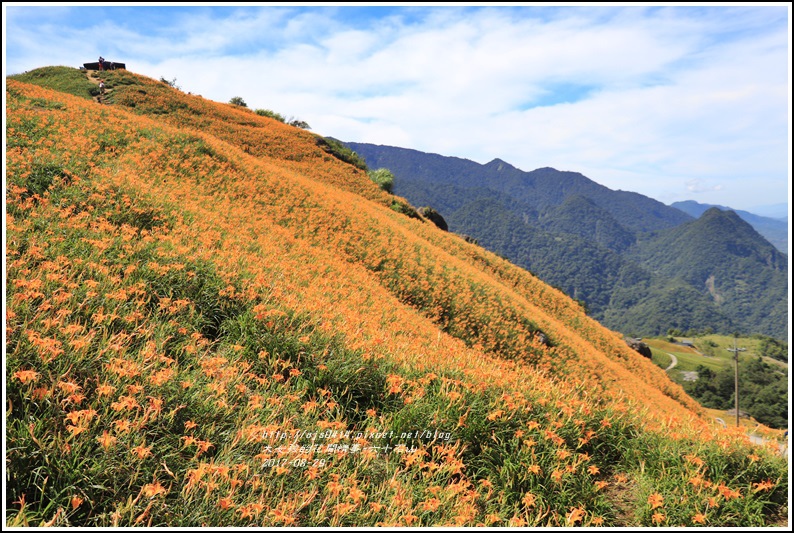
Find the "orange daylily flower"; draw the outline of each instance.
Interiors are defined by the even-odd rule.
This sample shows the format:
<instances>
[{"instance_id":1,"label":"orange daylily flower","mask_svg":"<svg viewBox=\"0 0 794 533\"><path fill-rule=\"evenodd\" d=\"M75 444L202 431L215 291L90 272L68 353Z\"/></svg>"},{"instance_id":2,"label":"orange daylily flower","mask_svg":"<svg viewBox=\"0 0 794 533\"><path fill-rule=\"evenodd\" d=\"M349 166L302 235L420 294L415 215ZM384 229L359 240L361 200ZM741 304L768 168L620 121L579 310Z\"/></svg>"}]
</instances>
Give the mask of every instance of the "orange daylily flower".
<instances>
[{"instance_id":1,"label":"orange daylily flower","mask_svg":"<svg viewBox=\"0 0 794 533\"><path fill-rule=\"evenodd\" d=\"M527 492L522 499L522 501L526 507L534 507L536 503L537 498L534 494Z\"/></svg>"},{"instance_id":2,"label":"orange daylily flower","mask_svg":"<svg viewBox=\"0 0 794 533\"><path fill-rule=\"evenodd\" d=\"M648 498L648 503L653 510L663 505L664 499L662 495L658 493L652 493Z\"/></svg>"},{"instance_id":3,"label":"orange daylily flower","mask_svg":"<svg viewBox=\"0 0 794 533\"><path fill-rule=\"evenodd\" d=\"M582 521L585 515L584 509L580 508L572 508L570 512L567 516L567 521L571 524L575 524Z\"/></svg>"},{"instance_id":4,"label":"orange daylily flower","mask_svg":"<svg viewBox=\"0 0 794 533\"><path fill-rule=\"evenodd\" d=\"M106 429L101 437L97 437L97 441L101 444L102 447L106 449L112 446L116 443L117 439L115 436L110 435Z\"/></svg>"},{"instance_id":5,"label":"orange daylily flower","mask_svg":"<svg viewBox=\"0 0 794 533\"><path fill-rule=\"evenodd\" d=\"M40 374L33 370L22 370L16 371L13 375L14 377L24 384L29 382L33 382L37 381Z\"/></svg>"},{"instance_id":6,"label":"orange daylily flower","mask_svg":"<svg viewBox=\"0 0 794 533\"><path fill-rule=\"evenodd\" d=\"M167 489L164 488L159 482L155 481L154 483L144 485L141 490L141 493L144 497L151 498L161 495L167 494Z\"/></svg>"}]
</instances>

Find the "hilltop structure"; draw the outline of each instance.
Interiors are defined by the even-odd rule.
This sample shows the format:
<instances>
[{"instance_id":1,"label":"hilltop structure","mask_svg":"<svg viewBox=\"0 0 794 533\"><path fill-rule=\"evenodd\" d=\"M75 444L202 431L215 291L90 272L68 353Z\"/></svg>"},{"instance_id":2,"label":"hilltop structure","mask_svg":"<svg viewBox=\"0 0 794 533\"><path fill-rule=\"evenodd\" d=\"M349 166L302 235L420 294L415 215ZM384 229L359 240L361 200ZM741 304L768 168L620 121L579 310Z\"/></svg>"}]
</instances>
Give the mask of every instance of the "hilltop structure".
<instances>
[{"instance_id":1,"label":"hilltop structure","mask_svg":"<svg viewBox=\"0 0 794 533\"><path fill-rule=\"evenodd\" d=\"M104 62L106 66L105 70L126 69L126 64L124 63L110 61L106 61ZM82 63L85 70L100 70L98 60L93 62Z\"/></svg>"}]
</instances>

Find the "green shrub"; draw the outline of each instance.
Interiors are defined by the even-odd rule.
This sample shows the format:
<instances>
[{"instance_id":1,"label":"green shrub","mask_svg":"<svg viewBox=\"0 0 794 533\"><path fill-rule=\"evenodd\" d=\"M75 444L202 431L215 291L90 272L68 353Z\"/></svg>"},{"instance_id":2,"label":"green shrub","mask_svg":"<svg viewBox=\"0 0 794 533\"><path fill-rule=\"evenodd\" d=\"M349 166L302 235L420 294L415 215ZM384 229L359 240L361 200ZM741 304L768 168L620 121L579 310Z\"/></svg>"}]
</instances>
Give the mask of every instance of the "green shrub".
<instances>
[{"instance_id":1,"label":"green shrub","mask_svg":"<svg viewBox=\"0 0 794 533\"><path fill-rule=\"evenodd\" d=\"M297 127L303 129L311 129L310 125L305 121L299 119L291 118L287 123L292 126Z\"/></svg>"},{"instance_id":2,"label":"green shrub","mask_svg":"<svg viewBox=\"0 0 794 533\"><path fill-rule=\"evenodd\" d=\"M421 216L418 213L414 207L409 204L404 200L400 199L401 200L396 200L391 204L390 208L395 211L402 214L407 216L410 218L414 218L418 220L422 220Z\"/></svg>"},{"instance_id":3,"label":"green shrub","mask_svg":"<svg viewBox=\"0 0 794 533\"><path fill-rule=\"evenodd\" d=\"M274 111L267 109L260 109L262 108L254 110L254 113L260 116L268 117L280 121L278 122L286 123L285 117L278 113Z\"/></svg>"},{"instance_id":4,"label":"green shrub","mask_svg":"<svg viewBox=\"0 0 794 533\"><path fill-rule=\"evenodd\" d=\"M444 231L449 231L448 225L446 221L441 214L434 209L428 206L418 208L418 213L423 217L431 222Z\"/></svg>"},{"instance_id":5,"label":"green shrub","mask_svg":"<svg viewBox=\"0 0 794 533\"><path fill-rule=\"evenodd\" d=\"M180 90L182 88L176 84L177 79L176 77L171 80L166 79L165 77L161 76L159 81L169 86L170 87Z\"/></svg>"},{"instance_id":6,"label":"green shrub","mask_svg":"<svg viewBox=\"0 0 794 533\"><path fill-rule=\"evenodd\" d=\"M329 137L318 136L316 142L318 146L331 155L358 168L366 171L368 169L365 161L355 152L336 139Z\"/></svg>"},{"instance_id":7,"label":"green shrub","mask_svg":"<svg viewBox=\"0 0 794 533\"><path fill-rule=\"evenodd\" d=\"M394 175L387 168L380 168L378 169L368 171L368 177L383 190L389 193L392 193L394 179Z\"/></svg>"}]
</instances>

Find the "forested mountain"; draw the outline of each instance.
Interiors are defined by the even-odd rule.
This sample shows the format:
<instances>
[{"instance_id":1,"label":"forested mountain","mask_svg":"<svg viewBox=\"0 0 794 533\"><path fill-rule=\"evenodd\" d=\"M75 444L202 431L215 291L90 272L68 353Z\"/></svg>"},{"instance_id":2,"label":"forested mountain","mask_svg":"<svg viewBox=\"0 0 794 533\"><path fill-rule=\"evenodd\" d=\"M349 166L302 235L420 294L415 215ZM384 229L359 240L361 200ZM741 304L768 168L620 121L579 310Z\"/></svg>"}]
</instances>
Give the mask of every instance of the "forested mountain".
<instances>
[{"instance_id":1,"label":"forested mountain","mask_svg":"<svg viewBox=\"0 0 794 533\"><path fill-rule=\"evenodd\" d=\"M695 201L689 200L690 201L675 202L670 205L692 216L697 218L710 208L715 207L725 211L732 210L742 219L752 225L755 230L765 238L779 250L784 253L788 253L788 222L785 220L758 215L747 211L733 209L725 206L699 203Z\"/></svg>"},{"instance_id":2,"label":"forested mountain","mask_svg":"<svg viewBox=\"0 0 794 533\"><path fill-rule=\"evenodd\" d=\"M699 219L655 234L643 235L632 252L632 256L647 267L660 274L677 277L712 298L722 312L738 325L753 324L759 331L784 339L787 334L787 306L788 264L787 257L759 235L751 226L732 211L723 211L715 207L704 212Z\"/></svg>"},{"instance_id":3,"label":"forested mountain","mask_svg":"<svg viewBox=\"0 0 794 533\"><path fill-rule=\"evenodd\" d=\"M589 198L574 193L565 198L561 204L545 211L538 221L539 225L551 232L578 235L589 241L597 244L617 253L624 251L634 243L636 238L634 234L623 226L605 209L597 205Z\"/></svg>"},{"instance_id":4,"label":"forested mountain","mask_svg":"<svg viewBox=\"0 0 794 533\"><path fill-rule=\"evenodd\" d=\"M394 191L417 205L428 205L438 210L449 223L450 230L473 236L481 244L529 270L585 304L590 314L609 327L634 334L660 334L670 329L757 332L785 338L787 282L780 274L780 254L771 255L772 246L749 226L698 224L693 216L637 193L611 190L578 173L545 168L524 172L498 159L482 165L472 161L402 148L350 142L346 145L363 157L371 168L388 168L395 174ZM692 268L719 272L718 293L710 292L705 281L688 274ZM733 259L731 253L752 249L760 256L771 257L770 262ZM712 253L713 245L691 246L687 243L710 243L714 240L724 243L724 253ZM691 235L678 239L663 231L686 227Z\"/></svg>"},{"instance_id":5,"label":"forested mountain","mask_svg":"<svg viewBox=\"0 0 794 533\"><path fill-rule=\"evenodd\" d=\"M468 203L447 218L450 227L465 234L476 236L480 244L510 259L520 266L529 266L533 273L583 303L590 314L609 327L634 334L661 334L672 328L683 330L691 329L693 324L707 324L715 330L728 331L735 327L733 322L716 308L712 300L673 276L652 273L649 269L588 239L569 233L556 233L539 228L522 220L498 201L482 198Z\"/></svg>"}]
</instances>

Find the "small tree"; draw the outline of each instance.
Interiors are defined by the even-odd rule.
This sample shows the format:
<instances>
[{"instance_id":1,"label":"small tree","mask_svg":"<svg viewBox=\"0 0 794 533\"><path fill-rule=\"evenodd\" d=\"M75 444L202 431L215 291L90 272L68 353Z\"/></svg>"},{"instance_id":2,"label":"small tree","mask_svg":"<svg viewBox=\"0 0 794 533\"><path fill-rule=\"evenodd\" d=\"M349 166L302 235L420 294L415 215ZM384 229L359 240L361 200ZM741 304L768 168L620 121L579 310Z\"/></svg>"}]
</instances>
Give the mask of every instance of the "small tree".
<instances>
[{"instance_id":1,"label":"small tree","mask_svg":"<svg viewBox=\"0 0 794 533\"><path fill-rule=\"evenodd\" d=\"M380 168L378 169L369 171L368 175L372 181L378 185L381 189L391 194L393 188L394 176L387 168Z\"/></svg>"},{"instance_id":2,"label":"small tree","mask_svg":"<svg viewBox=\"0 0 794 533\"><path fill-rule=\"evenodd\" d=\"M182 90L181 89L176 83L177 79L176 77L171 80L166 79L165 77L161 76L160 81L161 82L169 86L178 90Z\"/></svg>"},{"instance_id":3,"label":"small tree","mask_svg":"<svg viewBox=\"0 0 794 533\"><path fill-rule=\"evenodd\" d=\"M241 107L246 107L247 109L247 105L243 98L239 96L235 96L230 99L229 103L233 105Z\"/></svg>"},{"instance_id":4,"label":"small tree","mask_svg":"<svg viewBox=\"0 0 794 533\"><path fill-rule=\"evenodd\" d=\"M288 122L289 125L300 128L305 129L311 129L308 123L302 120L293 118L291 118Z\"/></svg>"}]
</instances>

